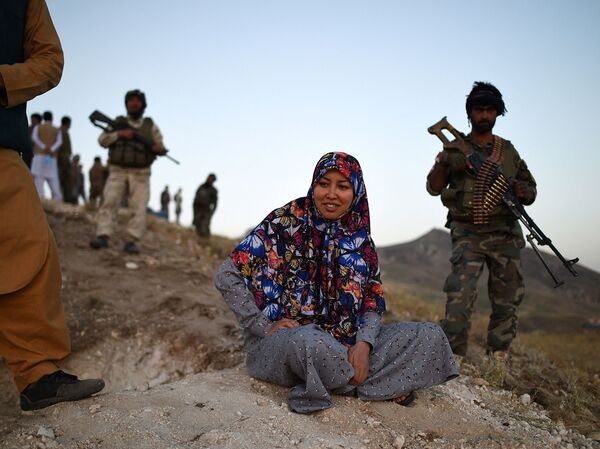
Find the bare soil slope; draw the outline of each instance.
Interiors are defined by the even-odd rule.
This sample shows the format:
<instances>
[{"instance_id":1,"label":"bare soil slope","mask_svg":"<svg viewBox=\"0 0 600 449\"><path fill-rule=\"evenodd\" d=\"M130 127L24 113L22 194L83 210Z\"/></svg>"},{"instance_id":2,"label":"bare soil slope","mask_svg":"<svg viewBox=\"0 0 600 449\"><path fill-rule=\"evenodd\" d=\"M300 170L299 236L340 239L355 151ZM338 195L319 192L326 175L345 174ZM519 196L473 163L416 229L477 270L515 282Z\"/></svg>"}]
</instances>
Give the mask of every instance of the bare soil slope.
<instances>
[{"instance_id":1,"label":"bare soil slope","mask_svg":"<svg viewBox=\"0 0 600 449\"><path fill-rule=\"evenodd\" d=\"M207 246L200 246L191 231L149 217L149 229L139 256L126 256L121 252L122 238L112 240L112 249L98 252L90 250L87 243L94 233L93 215L78 208L48 203L49 219L59 245L63 269L63 298L72 336L73 354L66 368L84 377L103 376L108 386L100 395L80 402L60 404L38 412L21 413L7 369L0 363L0 448L357 448L600 448L599 444L548 418L548 413L536 404L505 391L491 388L483 379L464 375L442 386L420 392L414 407L406 408L390 403L364 403L354 398L336 397L334 409L306 416L289 413L285 404L286 389L251 379L243 369L243 343L235 319L212 285L213 273L233 243L216 238Z\"/></svg>"}]
</instances>

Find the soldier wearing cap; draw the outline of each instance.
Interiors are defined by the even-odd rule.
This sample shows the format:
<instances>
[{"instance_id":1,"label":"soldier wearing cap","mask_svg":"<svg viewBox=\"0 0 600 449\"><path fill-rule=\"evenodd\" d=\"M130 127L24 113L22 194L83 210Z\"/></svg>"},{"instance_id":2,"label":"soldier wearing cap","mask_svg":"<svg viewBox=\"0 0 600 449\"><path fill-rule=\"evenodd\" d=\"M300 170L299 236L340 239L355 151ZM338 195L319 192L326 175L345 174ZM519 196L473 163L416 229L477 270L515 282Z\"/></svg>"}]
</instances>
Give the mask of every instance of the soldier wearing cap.
<instances>
[{"instance_id":1,"label":"soldier wearing cap","mask_svg":"<svg viewBox=\"0 0 600 449\"><path fill-rule=\"evenodd\" d=\"M123 250L128 253L139 253L138 243L144 234L146 226L146 208L149 201L151 166L157 156L166 154L160 130L151 118L142 116L147 106L145 94L138 89L126 92L125 101L127 116L119 116L116 120L118 130L102 132L98 140L101 146L108 149L109 176L104 191L104 202L98 211L96 237L89 244L94 249L108 248L109 238L113 233L118 206L128 191L128 206L133 214L127 225L127 237ZM153 142L149 149L142 140Z\"/></svg>"},{"instance_id":2,"label":"soldier wearing cap","mask_svg":"<svg viewBox=\"0 0 600 449\"><path fill-rule=\"evenodd\" d=\"M436 161L427 178L427 190L432 195L439 195L444 206L448 208L446 227L450 228L452 241L451 272L445 282L443 290L447 295L446 312L442 324L455 354L465 356L471 317L477 296L477 283L485 263L489 269L488 294L492 308L488 327L487 352L505 360L517 329L517 307L523 299L524 289L521 265L520 250L526 245L517 219L501 201L485 212L484 220L480 210L483 206L477 200L477 185L484 185L477 180L483 171L476 172L470 168L464 153L450 143L436 156ZM532 204L536 197L536 183L527 166L511 142L491 133L498 117L507 113L501 92L490 83L476 81L466 100L466 111L472 130L464 139L466 145L480 161L492 160L506 177L511 180L513 192L524 205Z\"/></svg>"}]
</instances>

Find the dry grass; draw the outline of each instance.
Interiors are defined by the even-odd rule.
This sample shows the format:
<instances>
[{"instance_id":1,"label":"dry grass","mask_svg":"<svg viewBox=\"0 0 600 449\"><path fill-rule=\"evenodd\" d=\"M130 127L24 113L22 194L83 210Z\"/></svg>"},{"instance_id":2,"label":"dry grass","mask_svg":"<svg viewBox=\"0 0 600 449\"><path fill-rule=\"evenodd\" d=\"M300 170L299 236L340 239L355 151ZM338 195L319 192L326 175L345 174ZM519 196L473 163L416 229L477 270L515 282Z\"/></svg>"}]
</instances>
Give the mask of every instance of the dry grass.
<instances>
[{"instance_id":1,"label":"dry grass","mask_svg":"<svg viewBox=\"0 0 600 449\"><path fill-rule=\"evenodd\" d=\"M598 353L598 348L600 348L600 332L596 331L582 331L578 333L560 334L553 334L546 332L533 332L519 335L519 339L524 345L539 349L545 353L553 362L562 367L567 367L575 366L582 370L592 373L600 373L600 357Z\"/></svg>"},{"instance_id":2,"label":"dry grass","mask_svg":"<svg viewBox=\"0 0 600 449\"><path fill-rule=\"evenodd\" d=\"M383 320L387 322L404 321L418 321L439 322L444 314L444 304L433 304L423 301L421 298L399 286L390 286L389 283L385 285L385 293L387 313Z\"/></svg>"},{"instance_id":3,"label":"dry grass","mask_svg":"<svg viewBox=\"0 0 600 449\"><path fill-rule=\"evenodd\" d=\"M511 347L511 359L507 365L484 355L486 345L488 318L487 314L475 312L473 316L470 337L470 350L467 358L469 370L466 374L482 377L494 386L511 390L519 395L525 393L530 394L534 400L548 409L554 419L561 420L568 426L586 434L600 429L600 358L597 354L600 347L600 331L579 331L571 333L521 332ZM434 302L425 300L418 295L400 286L386 283L386 303L388 310L386 321L408 320L437 322L443 316L445 306L442 301Z\"/></svg>"}]
</instances>

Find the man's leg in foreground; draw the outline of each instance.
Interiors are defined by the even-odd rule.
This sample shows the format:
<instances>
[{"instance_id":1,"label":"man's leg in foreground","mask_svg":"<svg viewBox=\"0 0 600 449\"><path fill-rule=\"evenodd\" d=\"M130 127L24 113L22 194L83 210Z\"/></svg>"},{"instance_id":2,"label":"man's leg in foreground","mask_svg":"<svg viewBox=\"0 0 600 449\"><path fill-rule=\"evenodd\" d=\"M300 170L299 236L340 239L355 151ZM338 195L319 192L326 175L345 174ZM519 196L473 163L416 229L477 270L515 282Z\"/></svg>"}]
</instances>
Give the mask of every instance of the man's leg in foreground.
<instances>
[{"instance_id":1,"label":"man's leg in foreground","mask_svg":"<svg viewBox=\"0 0 600 449\"><path fill-rule=\"evenodd\" d=\"M61 401L79 399L90 395L102 389L104 385L102 380L81 381L58 370L70 352L68 331L60 298L61 282L60 264L55 242L27 168L15 152L4 150L0 152L0 172L5 175L0 180L0 215L8 218L0 224L0 266L3 277L0 281L0 351L13 375L17 388L22 391L21 400L22 408L28 410L45 407Z\"/></svg>"}]
</instances>

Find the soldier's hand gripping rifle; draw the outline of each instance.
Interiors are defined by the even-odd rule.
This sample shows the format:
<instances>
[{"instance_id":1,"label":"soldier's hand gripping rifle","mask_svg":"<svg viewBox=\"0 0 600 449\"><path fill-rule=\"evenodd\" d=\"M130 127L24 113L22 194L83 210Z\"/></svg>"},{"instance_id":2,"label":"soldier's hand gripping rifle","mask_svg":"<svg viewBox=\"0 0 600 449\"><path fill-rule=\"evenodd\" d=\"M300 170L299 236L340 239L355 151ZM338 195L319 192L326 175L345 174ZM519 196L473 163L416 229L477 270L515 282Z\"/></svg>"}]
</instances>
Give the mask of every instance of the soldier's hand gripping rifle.
<instances>
[{"instance_id":1,"label":"soldier's hand gripping rifle","mask_svg":"<svg viewBox=\"0 0 600 449\"><path fill-rule=\"evenodd\" d=\"M491 196L497 195L513 214L525 227L529 233L526 238L553 280L555 289L565 283L559 280L544 260L537 246L548 246L572 275L577 278L578 274L573 267L579 260L578 258L567 260L563 256L527 213L523 205L513 191L511 179L503 174L501 168L497 166L494 174L494 182L487 193ZM464 140L464 134L457 130L443 117L440 121L428 128L428 132L436 136L442 141L444 150L458 150L464 154L467 162L467 170L476 175L482 168L484 164L483 158L477 153L473 152L471 148ZM446 130L456 138L451 143L442 130ZM484 207L490 206L484 202Z\"/></svg>"},{"instance_id":2,"label":"soldier's hand gripping rifle","mask_svg":"<svg viewBox=\"0 0 600 449\"><path fill-rule=\"evenodd\" d=\"M147 151L153 152L153 148L154 142L151 140L146 138L126 123L118 123L98 110L94 110L90 115L89 118L93 125L98 127L107 132L111 132L128 129L134 132L134 138L143 144L146 152ZM168 150L165 149L165 154L163 155L173 162L179 165L180 162L167 154Z\"/></svg>"}]
</instances>

